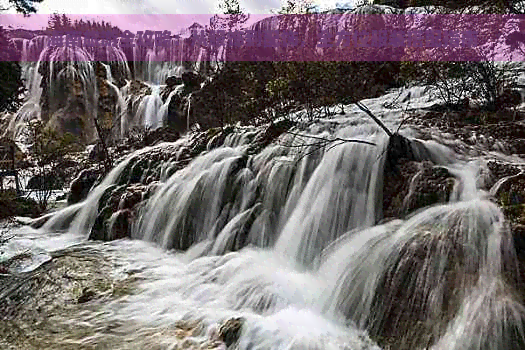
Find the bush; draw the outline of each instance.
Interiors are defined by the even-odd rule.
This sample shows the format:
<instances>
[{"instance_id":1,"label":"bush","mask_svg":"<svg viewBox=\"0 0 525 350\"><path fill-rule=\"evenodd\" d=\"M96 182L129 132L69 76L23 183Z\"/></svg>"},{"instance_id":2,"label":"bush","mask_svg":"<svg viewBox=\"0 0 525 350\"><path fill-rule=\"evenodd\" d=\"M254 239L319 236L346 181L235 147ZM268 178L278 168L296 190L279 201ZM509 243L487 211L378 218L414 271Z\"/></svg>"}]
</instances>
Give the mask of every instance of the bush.
<instances>
[{"instance_id":1,"label":"bush","mask_svg":"<svg viewBox=\"0 0 525 350\"><path fill-rule=\"evenodd\" d=\"M30 198L25 198L17 196L16 191L12 190L7 190L3 191L0 191L0 220L16 216L22 216L35 217L39 216L42 212L38 203Z\"/></svg>"},{"instance_id":2,"label":"bush","mask_svg":"<svg viewBox=\"0 0 525 350\"><path fill-rule=\"evenodd\" d=\"M419 84L428 85L432 93L449 107L454 109L465 105L466 101L475 100L481 108L492 111L503 107L500 103L502 96L516 85L517 72L513 63L500 63L488 61L478 62L406 62L401 65L401 73L407 84Z\"/></svg>"}]
</instances>

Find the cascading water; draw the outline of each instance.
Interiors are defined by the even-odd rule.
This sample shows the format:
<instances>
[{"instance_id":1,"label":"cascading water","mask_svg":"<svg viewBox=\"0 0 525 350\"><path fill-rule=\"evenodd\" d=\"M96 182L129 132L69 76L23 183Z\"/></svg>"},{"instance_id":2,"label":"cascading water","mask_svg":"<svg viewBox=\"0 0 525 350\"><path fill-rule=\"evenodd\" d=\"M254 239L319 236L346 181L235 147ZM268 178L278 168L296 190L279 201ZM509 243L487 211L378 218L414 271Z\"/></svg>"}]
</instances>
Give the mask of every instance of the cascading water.
<instances>
[{"instance_id":1,"label":"cascading water","mask_svg":"<svg viewBox=\"0 0 525 350\"><path fill-rule=\"evenodd\" d=\"M24 40L22 46L23 77L26 83L27 95L26 101L11 120L7 132L16 139L22 136L26 123L34 119L42 119L55 129L62 129L68 124L74 124L66 119L71 118L84 118L80 124L84 124L85 142L93 141L95 134L91 116L97 115L97 77L95 73L94 57L102 55L101 59L106 60L109 64L102 64L105 71L104 75L110 85L114 83L114 77L127 78L131 76L125 55L118 47L108 46L101 52L93 47L86 46L83 39L81 45L73 47L49 46L49 38L45 36L39 36L29 40ZM121 94L115 92L121 104Z\"/></svg>"},{"instance_id":2,"label":"cascading water","mask_svg":"<svg viewBox=\"0 0 525 350\"><path fill-rule=\"evenodd\" d=\"M162 125L163 120L158 118L161 117L160 110L163 104L163 102L160 96L160 91L161 87L157 85L151 86L151 94L144 97L141 102L139 106L138 112L143 125L147 128L154 129Z\"/></svg>"},{"instance_id":3,"label":"cascading water","mask_svg":"<svg viewBox=\"0 0 525 350\"><path fill-rule=\"evenodd\" d=\"M91 193L84 202L64 209L51 218L39 232L46 233L65 230L82 240L91 235L103 203L110 194L132 184L148 185L153 177L156 181L152 193L137 209L131 230L132 240L121 240L109 243L88 243L108 255L120 274L131 274L140 281L138 291L100 307L95 320L87 313L77 316L101 330L105 323L119 323L121 332L134 339L135 348L148 348L151 335L143 336L147 329L154 329L162 344L178 342L175 338L157 330L181 320L196 320L205 326L190 339L207 339L217 332L214 325L228 318L242 316L245 321L238 345L240 349L380 349L369 338L377 339L386 349L479 350L523 348L523 319L525 312L509 275L515 260L515 249L503 213L490 199L490 194L479 189L479 162L469 162L445 147L430 141L421 141L429 157L454 174L457 183L448 203L425 208L406 218L381 223L385 158L388 139L380 129L356 110L347 107L348 115L294 129L258 151L254 150L265 131L252 128L224 133L213 131L186 135L175 143L159 145L135 152L118 165ZM383 120L392 130L399 122L402 109L386 112L382 106L385 98L365 101L377 113L384 111ZM112 344L115 334L98 330L92 337L81 340L90 344ZM323 149L315 145L318 138L335 140ZM151 161L158 152L169 156L163 162ZM348 139L372 143L344 142ZM416 100L425 97L414 93Z\"/></svg>"}]
</instances>

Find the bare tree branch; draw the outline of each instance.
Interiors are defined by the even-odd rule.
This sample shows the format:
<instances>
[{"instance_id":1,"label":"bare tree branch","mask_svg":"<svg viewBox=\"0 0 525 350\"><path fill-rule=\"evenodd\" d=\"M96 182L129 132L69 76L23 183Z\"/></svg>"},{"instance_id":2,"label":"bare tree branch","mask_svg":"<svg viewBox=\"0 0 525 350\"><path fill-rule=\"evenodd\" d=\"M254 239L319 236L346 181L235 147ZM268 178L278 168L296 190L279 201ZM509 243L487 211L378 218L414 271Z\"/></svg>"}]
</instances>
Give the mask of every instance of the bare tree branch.
<instances>
[{"instance_id":1,"label":"bare tree branch","mask_svg":"<svg viewBox=\"0 0 525 350\"><path fill-rule=\"evenodd\" d=\"M355 105L360 109L366 113L368 115L385 131L390 138L391 136L392 138L393 134L384 124L381 120L377 117L364 105L360 102L355 102Z\"/></svg>"},{"instance_id":2,"label":"bare tree branch","mask_svg":"<svg viewBox=\"0 0 525 350\"><path fill-rule=\"evenodd\" d=\"M286 131L286 133L296 136L304 137L319 140L324 142L329 143L337 141L366 144L369 145L376 146L376 144L375 143L363 140L350 139L346 139L337 137L337 138L328 139L321 137L317 136L307 135Z\"/></svg>"}]
</instances>

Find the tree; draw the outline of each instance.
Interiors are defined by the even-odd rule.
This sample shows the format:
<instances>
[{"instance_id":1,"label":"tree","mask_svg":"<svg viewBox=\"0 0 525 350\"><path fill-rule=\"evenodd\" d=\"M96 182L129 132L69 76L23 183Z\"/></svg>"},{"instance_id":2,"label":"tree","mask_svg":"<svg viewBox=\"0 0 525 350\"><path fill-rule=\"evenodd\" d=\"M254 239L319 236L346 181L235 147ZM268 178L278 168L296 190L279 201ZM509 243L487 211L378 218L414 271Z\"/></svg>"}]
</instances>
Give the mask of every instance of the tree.
<instances>
[{"instance_id":1,"label":"tree","mask_svg":"<svg viewBox=\"0 0 525 350\"><path fill-rule=\"evenodd\" d=\"M441 0L374 0L375 4L387 5L402 8L413 7L434 6L443 7L456 13L463 11L466 9L471 9L475 8L482 13L496 13L503 14L507 13L514 14L522 14L524 11L524 3L520 0Z\"/></svg>"},{"instance_id":2,"label":"tree","mask_svg":"<svg viewBox=\"0 0 525 350\"><path fill-rule=\"evenodd\" d=\"M23 83L21 77L21 68L19 62L19 56L12 42L8 37L6 32L2 26L0 26L0 75L2 78L2 83L0 86L0 111L5 110L13 111L21 105L21 95L24 90ZM5 11L13 8L18 12L26 15L37 11L33 4L42 2L44 0L7 0L7 7L0 7L0 11Z\"/></svg>"},{"instance_id":3,"label":"tree","mask_svg":"<svg viewBox=\"0 0 525 350\"><path fill-rule=\"evenodd\" d=\"M238 0L223 0L219 4L219 8L222 13L227 16L222 16L214 15L210 20L210 29L215 30L222 29L231 31L239 28L249 19L249 15L244 13L244 9L241 8Z\"/></svg>"},{"instance_id":4,"label":"tree","mask_svg":"<svg viewBox=\"0 0 525 350\"><path fill-rule=\"evenodd\" d=\"M517 69L516 64L490 61L483 61L477 62L406 62L402 64L402 73L408 84L412 83L426 85L435 96L443 101L446 106L453 109L464 107L465 102L472 98L478 101L481 107L492 112L499 108L500 97L508 90L514 87L517 77Z\"/></svg>"},{"instance_id":5,"label":"tree","mask_svg":"<svg viewBox=\"0 0 525 350\"><path fill-rule=\"evenodd\" d=\"M44 123L40 120L33 120L27 123L26 135L29 146L29 154L35 166L33 176L36 180L35 192L37 201L42 211L46 210L54 187L52 182L57 181L55 173L57 168L67 155L81 150L81 146L77 143L74 135L67 133L60 135L57 131L45 127Z\"/></svg>"},{"instance_id":6,"label":"tree","mask_svg":"<svg viewBox=\"0 0 525 350\"><path fill-rule=\"evenodd\" d=\"M61 17L61 25L63 29L67 30L71 29L72 25L70 18L68 17L64 14L62 14Z\"/></svg>"},{"instance_id":7,"label":"tree","mask_svg":"<svg viewBox=\"0 0 525 350\"><path fill-rule=\"evenodd\" d=\"M0 11L5 11L14 8L17 12L25 14L35 13L36 9L34 5L36 3L40 3L44 0L8 0L7 5L6 7L0 7Z\"/></svg>"},{"instance_id":8,"label":"tree","mask_svg":"<svg viewBox=\"0 0 525 350\"><path fill-rule=\"evenodd\" d=\"M279 11L278 10L279 14L306 14L317 13L319 9L317 5L311 0L287 0L285 5L283 5Z\"/></svg>"},{"instance_id":9,"label":"tree","mask_svg":"<svg viewBox=\"0 0 525 350\"><path fill-rule=\"evenodd\" d=\"M21 68L19 62L19 55L12 41L7 36L7 32L0 26L0 75L2 78L2 84L0 84L0 111L6 110L10 111L14 111L21 105L22 101L21 97L24 90L23 83L21 77Z\"/></svg>"},{"instance_id":10,"label":"tree","mask_svg":"<svg viewBox=\"0 0 525 350\"><path fill-rule=\"evenodd\" d=\"M49 31L54 32L61 31L62 29L62 22L61 17L59 14L55 13L49 16L47 28L46 28L49 33Z\"/></svg>"},{"instance_id":11,"label":"tree","mask_svg":"<svg viewBox=\"0 0 525 350\"><path fill-rule=\"evenodd\" d=\"M244 12L242 8L241 10L240 4L238 0L223 0L219 5L219 9L225 14L232 14L230 15L243 14Z\"/></svg>"}]
</instances>

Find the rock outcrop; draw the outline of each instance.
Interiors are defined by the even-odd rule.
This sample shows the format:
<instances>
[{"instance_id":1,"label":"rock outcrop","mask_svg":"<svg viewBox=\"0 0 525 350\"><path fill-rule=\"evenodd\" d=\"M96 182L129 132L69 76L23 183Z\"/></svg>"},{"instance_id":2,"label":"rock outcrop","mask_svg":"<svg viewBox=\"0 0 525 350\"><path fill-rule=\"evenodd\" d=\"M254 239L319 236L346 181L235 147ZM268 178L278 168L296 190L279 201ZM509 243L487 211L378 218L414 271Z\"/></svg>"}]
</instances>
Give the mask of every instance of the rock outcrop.
<instances>
[{"instance_id":1,"label":"rock outcrop","mask_svg":"<svg viewBox=\"0 0 525 350\"><path fill-rule=\"evenodd\" d=\"M385 218L401 218L419 209L435 204L448 202L455 184L454 176L450 174L448 170L439 166L435 166L429 161L418 162L412 161L405 161L398 165L398 173L389 173L385 175L383 194L383 213Z\"/></svg>"},{"instance_id":2,"label":"rock outcrop","mask_svg":"<svg viewBox=\"0 0 525 350\"><path fill-rule=\"evenodd\" d=\"M89 169L85 169L80 172L77 177L73 180L71 184L70 189L67 200L69 205L77 203L85 199L89 192L96 182L101 175L101 171L93 168Z\"/></svg>"},{"instance_id":3,"label":"rock outcrop","mask_svg":"<svg viewBox=\"0 0 525 350\"><path fill-rule=\"evenodd\" d=\"M387 148L387 153L384 172L383 195L383 218L402 218L419 209L439 203L444 203L448 201L455 184L454 176L446 169L435 165L430 161L431 156L422 143L416 140L410 140L398 134L394 134L390 139Z\"/></svg>"}]
</instances>

